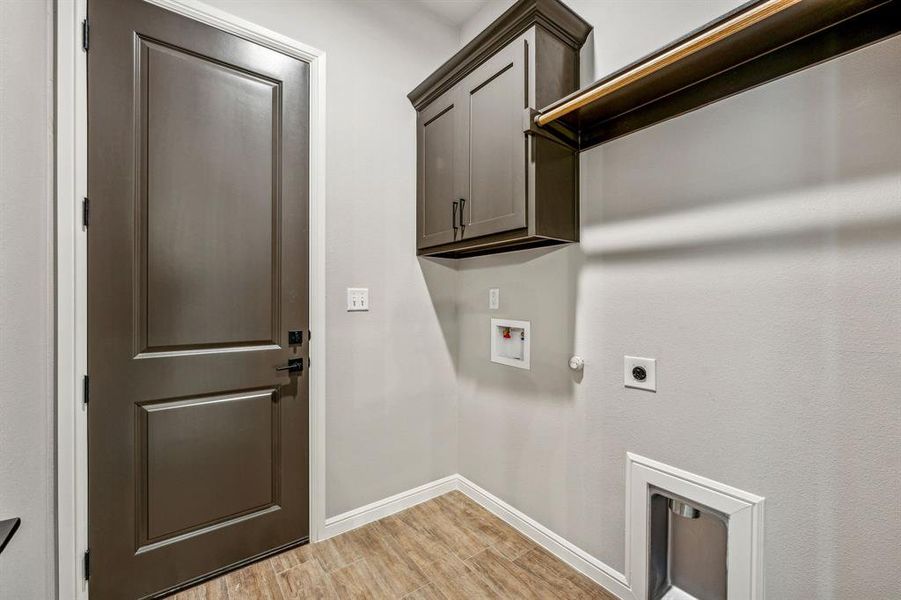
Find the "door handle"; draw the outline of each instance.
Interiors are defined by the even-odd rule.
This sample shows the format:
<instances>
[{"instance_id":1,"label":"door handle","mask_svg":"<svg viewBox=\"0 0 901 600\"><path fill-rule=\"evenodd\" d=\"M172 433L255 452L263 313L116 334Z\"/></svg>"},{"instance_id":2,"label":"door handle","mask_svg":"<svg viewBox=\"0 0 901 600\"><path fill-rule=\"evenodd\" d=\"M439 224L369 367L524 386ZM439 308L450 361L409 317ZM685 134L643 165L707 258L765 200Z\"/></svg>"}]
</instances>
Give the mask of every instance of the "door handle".
<instances>
[{"instance_id":1,"label":"door handle","mask_svg":"<svg viewBox=\"0 0 901 600\"><path fill-rule=\"evenodd\" d=\"M466 202L465 198L459 198L460 209L459 207L460 222L459 224L462 231L461 234L465 233L465 229L466 225L464 219L464 207Z\"/></svg>"},{"instance_id":2,"label":"door handle","mask_svg":"<svg viewBox=\"0 0 901 600\"><path fill-rule=\"evenodd\" d=\"M289 359L287 365L275 367L275 371L288 371L289 374L295 373L299 373L303 371L303 358L295 358L293 359Z\"/></svg>"},{"instance_id":3,"label":"door handle","mask_svg":"<svg viewBox=\"0 0 901 600\"><path fill-rule=\"evenodd\" d=\"M452 205L452 225L454 233L454 239L456 239L456 235L458 227L457 224L457 216L458 202L453 200Z\"/></svg>"}]
</instances>

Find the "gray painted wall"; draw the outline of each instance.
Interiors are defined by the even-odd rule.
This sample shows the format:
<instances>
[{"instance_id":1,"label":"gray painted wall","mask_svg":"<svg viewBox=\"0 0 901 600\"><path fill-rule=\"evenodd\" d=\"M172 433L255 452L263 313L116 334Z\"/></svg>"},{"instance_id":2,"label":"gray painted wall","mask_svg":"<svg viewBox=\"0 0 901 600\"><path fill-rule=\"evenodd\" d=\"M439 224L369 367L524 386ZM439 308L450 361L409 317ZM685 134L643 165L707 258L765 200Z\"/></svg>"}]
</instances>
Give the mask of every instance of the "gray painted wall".
<instances>
[{"instance_id":1,"label":"gray painted wall","mask_svg":"<svg viewBox=\"0 0 901 600\"><path fill-rule=\"evenodd\" d=\"M53 54L53 3L39 0L0 0L0 519L21 516L22 527L0 557L0 599L46 599L55 596L54 469L54 306L51 291L53 287Z\"/></svg>"},{"instance_id":2,"label":"gray painted wall","mask_svg":"<svg viewBox=\"0 0 901 600\"><path fill-rule=\"evenodd\" d=\"M582 243L558 250L540 250L461 261L459 287L460 473L620 571L624 566L624 455L629 450L766 497L766 589L770 598L901 598L901 503L892 495L901 486L901 335L901 39L896 38L582 154ZM566 3L595 25L593 44L585 49L585 84L729 9L730 2L598 2L571 0ZM531 373L490 363L488 329L490 316L532 320ZM624 354L658 358L657 394L622 388ZM464 42L510 3L494 2L463 30ZM565 363L573 352L586 358L584 376L573 376ZM487 311L489 287L501 288L501 310Z\"/></svg>"}]
</instances>

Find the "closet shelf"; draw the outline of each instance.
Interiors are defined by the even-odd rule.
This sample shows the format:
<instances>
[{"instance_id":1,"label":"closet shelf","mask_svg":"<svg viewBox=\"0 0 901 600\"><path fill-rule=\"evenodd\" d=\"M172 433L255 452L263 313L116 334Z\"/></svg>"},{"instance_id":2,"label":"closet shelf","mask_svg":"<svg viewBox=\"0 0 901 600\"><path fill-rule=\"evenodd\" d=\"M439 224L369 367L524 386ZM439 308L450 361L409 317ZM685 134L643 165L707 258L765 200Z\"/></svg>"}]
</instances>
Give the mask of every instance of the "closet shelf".
<instances>
[{"instance_id":1,"label":"closet shelf","mask_svg":"<svg viewBox=\"0 0 901 600\"><path fill-rule=\"evenodd\" d=\"M539 127L582 150L595 146L669 119L897 34L901 29L901 0L753 0L643 58L540 110L534 120Z\"/></svg>"}]
</instances>

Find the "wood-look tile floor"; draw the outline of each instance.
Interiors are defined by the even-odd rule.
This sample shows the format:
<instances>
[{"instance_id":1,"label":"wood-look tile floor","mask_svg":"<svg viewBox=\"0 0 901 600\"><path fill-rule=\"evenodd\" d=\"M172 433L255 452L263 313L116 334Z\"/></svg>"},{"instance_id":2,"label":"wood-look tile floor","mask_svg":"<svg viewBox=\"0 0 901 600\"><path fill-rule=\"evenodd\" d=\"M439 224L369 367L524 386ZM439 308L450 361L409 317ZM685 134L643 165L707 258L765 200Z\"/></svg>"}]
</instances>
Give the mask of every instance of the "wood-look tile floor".
<instances>
[{"instance_id":1,"label":"wood-look tile floor","mask_svg":"<svg viewBox=\"0 0 901 600\"><path fill-rule=\"evenodd\" d=\"M299 547L256 563L170 597L176 600L194 600L395 599L415 600L450 599L581 599L614 600L613 596L539 547L459 492L452 492L376 522L322 542Z\"/></svg>"}]
</instances>

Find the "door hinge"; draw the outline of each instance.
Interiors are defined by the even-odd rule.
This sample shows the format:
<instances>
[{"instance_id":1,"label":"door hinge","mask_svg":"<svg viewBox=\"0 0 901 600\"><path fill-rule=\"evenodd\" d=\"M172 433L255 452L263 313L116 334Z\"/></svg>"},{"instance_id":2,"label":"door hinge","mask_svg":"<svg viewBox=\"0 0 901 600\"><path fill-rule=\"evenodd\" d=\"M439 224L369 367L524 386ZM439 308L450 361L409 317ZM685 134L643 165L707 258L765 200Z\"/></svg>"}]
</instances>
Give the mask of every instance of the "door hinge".
<instances>
[{"instance_id":1,"label":"door hinge","mask_svg":"<svg viewBox=\"0 0 901 600\"><path fill-rule=\"evenodd\" d=\"M90 27L87 19L82 20L82 47L83 51L87 52L89 48L89 39Z\"/></svg>"},{"instance_id":2,"label":"door hinge","mask_svg":"<svg viewBox=\"0 0 901 600\"><path fill-rule=\"evenodd\" d=\"M83 403L88 405L89 399L89 376L84 374L83 379Z\"/></svg>"},{"instance_id":3,"label":"door hinge","mask_svg":"<svg viewBox=\"0 0 901 600\"><path fill-rule=\"evenodd\" d=\"M90 550L85 550L83 557L83 577L85 581L89 580L90 576Z\"/></svg>"},{"instance_id":4,"label":"door hinge","mask_svg":"<svg viewBox=\"0 0 901 600\"><path fill-rule=\"evenodd\" d=\"M90 218L89 209L90 211L89 202L89 198L85 197L82 202L82 225L85 229L88 227Z\"/></svg>"}]
</instances>

